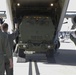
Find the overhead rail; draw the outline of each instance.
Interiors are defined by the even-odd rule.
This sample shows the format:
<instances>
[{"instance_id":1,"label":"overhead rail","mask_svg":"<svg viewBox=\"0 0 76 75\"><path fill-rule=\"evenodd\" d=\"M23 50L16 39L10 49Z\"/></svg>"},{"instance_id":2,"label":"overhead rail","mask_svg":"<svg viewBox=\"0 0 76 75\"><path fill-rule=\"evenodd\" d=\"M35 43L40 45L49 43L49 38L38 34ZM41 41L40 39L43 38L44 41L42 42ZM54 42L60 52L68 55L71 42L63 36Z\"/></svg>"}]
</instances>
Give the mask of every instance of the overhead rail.
<instances>
[{"instance_id":1,"label":"overhead rail","mask_svg":"<svg viewBox=\"0 0 76 75\"><path fill-rule=\"evenodd\" d=\"M75 16L76 16L76 11L67 11L65 17L67 18L71 18Z\"/></svg>"}]
</instances>

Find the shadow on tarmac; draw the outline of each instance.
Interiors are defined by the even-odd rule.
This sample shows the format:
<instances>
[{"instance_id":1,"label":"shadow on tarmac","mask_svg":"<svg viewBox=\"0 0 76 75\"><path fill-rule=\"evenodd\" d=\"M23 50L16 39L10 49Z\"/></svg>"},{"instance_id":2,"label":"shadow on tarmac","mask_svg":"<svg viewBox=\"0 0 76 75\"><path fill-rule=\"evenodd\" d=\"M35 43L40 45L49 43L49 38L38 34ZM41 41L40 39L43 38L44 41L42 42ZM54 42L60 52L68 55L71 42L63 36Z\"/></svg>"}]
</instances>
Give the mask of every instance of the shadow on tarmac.
<instances>
[{"instance_id":1,"label":"shadow on tarmac","mask_svg":"<svg viewBox=\"0 0 76 75\"><path fill-rule=\"evenodd\" d=\"M39 62L44 64L60 64L60 65L70 65L70 66L76 66L76 50L64 50L64 49L60 49L60 50L58 50L58 52L55 54L54 57L46 58L46 56L43 55L40 55L40 56L37 55L37 56L33 56L33 58L31 57L32 59L31 59L33 61ZM22 60L21 60L22 58L21 59L18 59L20 63L22 63ZM28 61L24 61L24 62L29 62L29 60ZM26 60L26 59L25 60ZM20 60L21 60L21 61Z\"/></svg>"},{"instance_id":2,"label":"shadow on tarmac","mask_svg":"<svg viewBox=\"0 0 76 75\"><path fill-rule=\"evenodd\" d=\"M58 50L58 51L55 55L54 57L49 58L45 64L56 64L65 65L76 66L76 50L67 50L62 49Z\"/></svg>"}]
</instances>

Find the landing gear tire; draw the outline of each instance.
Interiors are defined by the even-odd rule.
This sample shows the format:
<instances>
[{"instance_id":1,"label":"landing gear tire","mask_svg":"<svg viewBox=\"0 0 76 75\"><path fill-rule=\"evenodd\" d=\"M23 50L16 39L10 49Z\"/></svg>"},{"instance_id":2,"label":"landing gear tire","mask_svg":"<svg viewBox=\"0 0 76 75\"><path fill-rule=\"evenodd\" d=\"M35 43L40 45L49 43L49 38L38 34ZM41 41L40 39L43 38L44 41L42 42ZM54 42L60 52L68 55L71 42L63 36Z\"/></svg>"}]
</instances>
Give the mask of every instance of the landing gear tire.
<instances>
[{"instance_id":1,"label":"landing gear tire","mask_svg":"<svg viewBox=\"0 0 76 75\"><path fill-rule=\"evenodd\" d=\"M24 58L25 58L25 56L24 51L26 50L22 49L19 49L18 56Z\"/></svg>"},{"instance_id":2,"label":"landing gear tire","mask_svg":"<svg viewBox=\"0 0 76 75\"><path fill-rule=\"evenodd\" d=\"M50 49L46 52L46 56L47 58L54 57L54 50L52 49L51 51Z\"/></svg>"},{"instance_id":3,"label":"landing gear tire","mask_svg":"<svg viewBox=\"0 0 76 75\"><path fill-rule=\"evenodd\" d=\"M55 45L55 52L57 52L57 50L60 46L60 42L58 41Z\"/></svg>"}]
</instances>

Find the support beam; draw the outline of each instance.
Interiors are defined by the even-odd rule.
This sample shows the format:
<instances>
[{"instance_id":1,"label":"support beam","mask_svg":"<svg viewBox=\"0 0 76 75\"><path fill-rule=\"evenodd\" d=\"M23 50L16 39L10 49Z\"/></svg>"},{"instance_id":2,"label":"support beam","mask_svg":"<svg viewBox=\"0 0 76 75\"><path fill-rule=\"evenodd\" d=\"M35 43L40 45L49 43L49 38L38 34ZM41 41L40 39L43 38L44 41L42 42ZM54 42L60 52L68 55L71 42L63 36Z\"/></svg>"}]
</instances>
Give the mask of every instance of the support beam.
<instances>
[{"instance_id":1,"label":"support beam","mask_svg":"<svg viewBox=\"0 0 76 75\"><path fill-rule=\"evenodd\" d=\"M55 40L55 43L58 39L58 33L60 32L64 18L66 14L67 8L70 0L65 0L62 10L61 15L59 22L58 28L56 34L54 42Z\"/></svg>"},{"instance_id":2,"label":"support beam","mask_svg":"<svg viewBox=\"0 0 76 75\"><path fill-rule=\"evenodd\" d=\"M13 19L11 6L11 1L10 0L6 0L6 13L7 17L6 21L9 25L9 29L8 29L11 33L13 29Z\"/></svg>"}]
</instances>

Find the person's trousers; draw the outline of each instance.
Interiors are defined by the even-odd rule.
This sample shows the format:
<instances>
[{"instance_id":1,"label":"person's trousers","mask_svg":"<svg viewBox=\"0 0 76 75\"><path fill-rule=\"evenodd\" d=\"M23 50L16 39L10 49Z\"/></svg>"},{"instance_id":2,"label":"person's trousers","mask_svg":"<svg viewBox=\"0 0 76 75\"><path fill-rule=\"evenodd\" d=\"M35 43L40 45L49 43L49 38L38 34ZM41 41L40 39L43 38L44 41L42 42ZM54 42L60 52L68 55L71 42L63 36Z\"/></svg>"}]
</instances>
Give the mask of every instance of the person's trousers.
<instances>
[{"instance_id":1,"label":"person's trousers","mask_svg":"<svg viewBox=\"0 0 76 75\"><path fill-rule=\"evenodd\" d=\"M6 56L5 61L5 69L6 75L13 75L13 67L12 69L8 68L10 67L10 64L8 58Z\"/></svg>"},{"instance_id":2,"label":"person's trousers","mask_svg":"<svg viewBox=\"0 0 76 75\"><path fill-rule=\"evenodd\" d=\"M4 75L4 63L0 61L0 75Z\"/></svg>"},{"instance_id":3,"label":"person's trousers","mask_svg":"<svg viewBox=\"0 0 76 75\"><path fill-rule=\"evenodd\" d=\"M3 54L0 54L0 75L4 75L4 59Z\"/></svg>"},{"instance_id":4,"label":"person's trousers","mask_svg":"<svg viewBox=\"0 0 76 75\"><path fill-rule=\"evenodd\" d=\"M9 63L5 63L5 67L6 75L13 75L13 68L11 69L10 70L9 66L10 68Z\"/></svg>"}]
</instances>

